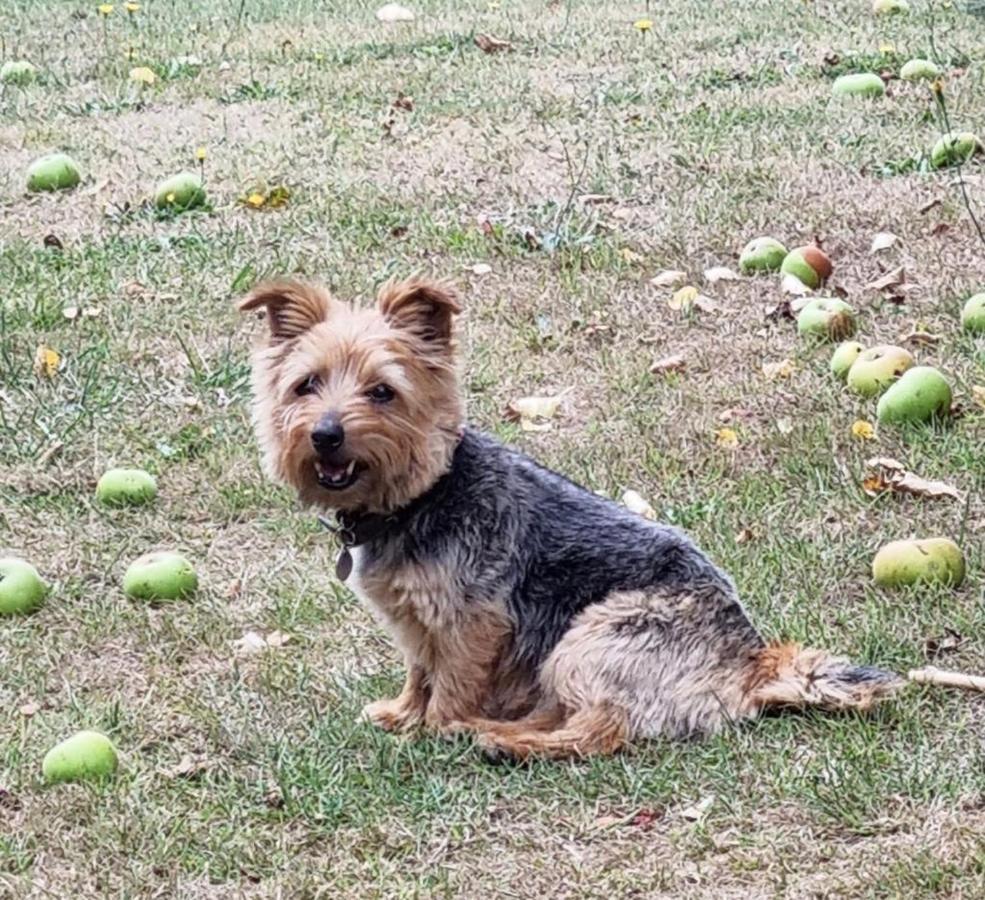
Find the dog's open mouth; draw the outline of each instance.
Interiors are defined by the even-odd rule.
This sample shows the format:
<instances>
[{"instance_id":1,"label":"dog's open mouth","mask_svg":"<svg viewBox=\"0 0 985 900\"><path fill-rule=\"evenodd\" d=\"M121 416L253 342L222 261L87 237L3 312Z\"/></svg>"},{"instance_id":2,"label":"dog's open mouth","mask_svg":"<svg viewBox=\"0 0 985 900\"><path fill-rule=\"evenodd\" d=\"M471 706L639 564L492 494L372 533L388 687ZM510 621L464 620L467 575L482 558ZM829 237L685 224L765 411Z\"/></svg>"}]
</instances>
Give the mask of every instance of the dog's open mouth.
<instances>
[{"instance_id":1,"label":"dog's open mouth","mask_svg":"<svg viewBox=\"0 0 985 900\"><path fill-rule=\"evenodd\" d=\"M363 467L354 459L346 463L335 465L322 460L315 460L315 468L319 485L329 490L341 490L351 487L359 478Z\"/></svg>"}]
</instances>

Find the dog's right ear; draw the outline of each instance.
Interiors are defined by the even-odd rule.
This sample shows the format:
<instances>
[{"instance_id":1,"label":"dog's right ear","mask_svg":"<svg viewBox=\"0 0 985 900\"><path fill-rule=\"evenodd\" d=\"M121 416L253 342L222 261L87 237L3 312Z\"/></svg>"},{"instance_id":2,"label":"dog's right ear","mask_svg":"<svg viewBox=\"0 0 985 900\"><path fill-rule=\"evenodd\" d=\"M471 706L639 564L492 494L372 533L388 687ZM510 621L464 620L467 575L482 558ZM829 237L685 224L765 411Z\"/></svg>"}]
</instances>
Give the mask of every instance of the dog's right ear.
<instances>
[{"instance_id":1,"label":"dog's right ear","mask_svg":"<svg viewBox=\"0 0 985 900\"><path fill-rule=\"evenodd\" d=\"M292 279L263 282L250 292L238 305L240 312L246 312L264 307L267 312L271 341L275 343L293 339L321 322L326 321L335 302L324 288Z\"/></svg>"}]
</instances>

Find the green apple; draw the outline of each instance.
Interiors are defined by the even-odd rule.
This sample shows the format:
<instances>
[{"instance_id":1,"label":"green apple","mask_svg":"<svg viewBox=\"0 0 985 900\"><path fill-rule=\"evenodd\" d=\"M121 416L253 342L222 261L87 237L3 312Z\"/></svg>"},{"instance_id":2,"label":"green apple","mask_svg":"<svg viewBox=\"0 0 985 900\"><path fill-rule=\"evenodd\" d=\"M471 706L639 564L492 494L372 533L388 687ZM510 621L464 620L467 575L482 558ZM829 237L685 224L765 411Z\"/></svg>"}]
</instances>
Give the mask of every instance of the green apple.
<instances>
[{"instance_id":1,"label":"green apple","mask_svg":"<svg viewBox=\"0 0 985 900\"><path fill-rule=\"evenodd\" d=\"M29 191L51 191L72 188L78 185L80 181L80 171L75 162L67 155L63 153L54 153L39 158L30 165L27 173L28 177L27 186Z\"/></svg>"},{"instance_id":2,"label":"green apple","mask_svg":"<svg viewBox=\"0 0 985 900\"><path fill-rule=\"evenodd\" d=\"M136 599L155 600L170 600L182 598L195 591L198 585L197 574L189 561L178 553L167 551L156 551L143 555L130 564L124 576L123 584L125 595Z\"/></svg>"},{"instance_id":3,"label":"green apple","mask_svg":"<svg viewBox=\"0 0 985 900\"><path fill-rule=\"evenodd\" d=\"M863 351L849 369L847 377L847 383L850 389L863 396L871 397L879 395L914 364L914 358L906 349L892 345L879 345Z\"/></svg>"},{"instance_id":4,"label":"green apple","mask_svg":"<svg viewBox=\"0 0 985 900\"><path fill-rule=\"evenodd\" d=\"M908 81L933 80L940 76L941 72L940 68L933 62L929 60L917 58L911 60L904 64L900 71L900 78Z\"/></svg>"},{"instance_id":5,"label":"green apple","mask_svg":"<svg viewBox=\"0 0 985 900\"><path fill-rule=\"evenodd\" d=\"M759 272L769 272L779 270L788 251L782 243L770 237L760 237L752 240L746 245L741 254L739 261L740 268L744 273Z\"/></svg>"},{"instance_id":6,"label":"green apple","mask_svg":"<svg viewBox=\"0 0 985 900\"><path fill-rule=\"evenodd\" d=\"M846 341L838 345L832 356L830 363L830 370L836 377L844 381L850 369L864 349L863 345L855 341Z\"/></svg>"},{"instance_id":7,"label":"green apple","mask_svg":"<svg viewBox=\"0 0 985 900\"><path fill-rule=\"evenodd\" d=\"M39 607L48 591L48 587L34 567L25 561L12 557L0 558L0 616L32 612Z\"/></svg>"},{"instance_id":8,"label":"green apple","mask_svg":"<svg viewBox=\"0 0 985 900\"><path fill-rule=\"evenodd\" d=\"M805 305L797 317L797 331L802 335L813 335L832 340L840 340L851 336L855 330L854 310L849 304L837 298L813 298Z\"/></svg>"},{"instance_id":9,"label":"green apple","mask_svg":"<svg viewBox=\"0 0 985 900\"><path fill-rule=\"evenodd\" d=\"M206 195L201 179L197 174L189 172L181 172L160 183L155 192L154 203L158 208L182 211L202 205L206 199Z\"/></svg>"},{"instance_id":10,"label":"green apple","mask_svg":"<svg viewBox=\"0 0 985 900\"><path fill-rule=\"evenodd\" d=\"M908 13L910 8L907 0L873 0L872 7L872 12L878 15L903 14Z\"/></svg>"},{"instance_id":11,"label":"green apple","mask_svg":"<svg viewBox=\"0 0 985 900\"><path fill-rule=\"evenodd\" d=\"M979 293L969 298L963 308L961 315L961 324L964 330L973 333L985 333L985 293Z\"/></svg>"},{"instance_id":12,"label":"green apple","mask_svg":"<svg viewBox=\"0 0 985 900\"><path fill-rule=\"evenodd\" d=\"M921 583L939 583L957 586L962 582L965 574L965 564L961 549L951 540L944 538L931 538L894 541L883 546L877 553L872 562L872 572L874 580L879 586L896 587Z\"/></svg>"},{"instance_id":13,"label":"green apple","mask_svg":"<svg viewBox=\"0 0 985 900\"><path fill-rule=\"evenodd\" d=\"M112 506L139 505L153 500L157 492L156 480L145 470L118 468L108 470L100 478L96 487L96 496L99 501Z\"/></svg>"},{"instance_id":14,"label":"green apple","mask_svg":"<svg viewBox=\"0 0 985 900\"><path fill-rule=\"evenodd\" d=\"M859 73L840 76L833 82L832 90L833 96L848 96L881 97L885 92L885 85L881 77L873 73Z\"/></svg>"},{"instance_id":15,"label":"green apple","mask_svg":"<svg viewBox=\"0 0 985 900\"><path fill-rule=\"evenodd\" d=\"M118 755L113 743L103 734L93 731L81 731L52 748L45 756L42 765L42 772L46 781L50 784L105 778L114 773L118 765Z\"/></svg>"},{"instance_id":16,"label":"green apple","mask_svg":"<svg viewBox=\"0 0 985 900\"><path fill-rule=\"evenodd\" d=\"M968 132L951 132L941 137L933 147L931 153L931 163L934 168L941 168L965 162L982 149L982 143L974 133Z\"/></svg>"},{"instance_id":17,"label":"green apple","mask_svg":"<svg viewBox=\"0 0 985 900\"><path fill-rule=\"evenodd\" d=\"M33 81L37 73L36 67L28 61L24 60L9 60L0 67L0 82L10 84L25 85Z\"/></svg>"},{"instance_id":18,"label":"green apple","mask_svg":"<svg viewBox=\"0 0 985 900\"><path fill-rule=\"evenodd\" d=\"M887 389L880 399L877 408L879 423L924 422L936 417L946 416L951 409L952 393L948 380L936 369L928 366L918 366L906 370L899 379Z\"/></svg>"},{"instance_id":19,"label":"green apple","mask_svg":"<svg viewBox=\"0 0 985 900\"><path fill-rule=\"evenodd\" d=\"M830 258L817 247L811 245L796 248L788 253L781 265L781 273L786 274L792 274L809 288L815 289L832 274L832 264Z\"/></svg>"}]
</instances>

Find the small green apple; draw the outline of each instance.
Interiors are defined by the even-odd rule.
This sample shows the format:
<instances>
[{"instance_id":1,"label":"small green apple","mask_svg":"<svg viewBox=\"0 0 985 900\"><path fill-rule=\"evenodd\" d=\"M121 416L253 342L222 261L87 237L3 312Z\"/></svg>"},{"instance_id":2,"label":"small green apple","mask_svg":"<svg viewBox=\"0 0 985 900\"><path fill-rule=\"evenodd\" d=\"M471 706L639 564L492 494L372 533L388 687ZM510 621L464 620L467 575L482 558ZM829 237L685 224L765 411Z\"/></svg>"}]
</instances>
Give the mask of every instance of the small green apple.
<instances>
[{"instance_id":1,"label":"small green apple","mask_svg":"<svg viewBox=\"0 0 985 900\"><path fill-rule=\"evenodd\" d=\"M931 155L931 163L934 168L941 168L966 162L975 154L982 151L983 145L976 135L971 132L951 132L941 137L932 148Z\"/></svg>"},{"instance_id":2,"label":"small green apple","mask_svg":"<svg viewBox=\"0 0 985 900\"><path fill-rule=\"evenodd\" d=\"M840 76L833 82L832 90L833 96L847 96L880 97L885 94L885 85L881 77L873 73L859 73Z\"/></svg>"},{"instance_id":3,"label":"small green apple","mask_svg":"<svg viewBox=\"0 0 985 900\"><path fill-rule=\"evenodd\" d=\"M973 333L985 333L985 293L979 293L969 298L963 308L961 315L961 323L964 330Z\"/></svg>"},{"instance_id":4,"label":"small green apple","mask_svg":"<svg viewBox=\"0 0 985 900\"><path fill-rule=\"evenodd\" d=\"M962 582L965 574L965 563L961 549L951 540L944 538L933 538L894 541L883 546L877 553L872 562L873 580L880 586L897 587L919 583L939 583L957 586Z\"/></svg>"},{"instance_id":5,"label":"small green apple","mask_svg":"<svg viewBox=\"0 0 985 900\"><path fill-rule=\"evenodd\" d=\"M844 381L850 369L859 356L865 349L862 344L855 341L846 341L838 345L832 356L830 363L830 370L836 377Z\"/></svg>"},{"instance_id":6,"label":"small green apple","mask_svg":"<svg viewBox=\"0 0 985 900\"><path fill-rule=\"evenodd\" d=\"M36 67L28 61L24 60L9 60L0 67L0 82L9 84L24 85L31 83L35 79L37 72Z\"/></svg>"},{"instance_id":7,"label":"small green apple","mask_svg":"<svg viewBox=\"0 0 985 900\"><path fill-rule=\"evenodd\" d=\"M29 192L50 191L73 188L80 183L80 171L73 159L64 153L54 153L39 158L30 165L27 172L28 178L27 185Z\"/></svg>"},{"instance_id":8,"label":"small green apple","mask_svg":"<svg viewBox=\"0 0 985 900\"><path fill-rule=\"evenodd\" d=\"M42 765L42 773L47 783L52 784L106 778L116 770L118 765L118 755L113 743L103 734L93 731L81 731L52 748L45 756Z\"/></svg>"},{"instance_id":9,"label":"small green apple","mask_svg":"<svg viewBox=\"0 0 985 900\"><path fill-rule=\"evenodd\" d=\"M816 246L809 245L796 248L788 253L781 265L781 273L786 274L792 274L809 288L815 289L832 274L832 264L830 258Z\"/></svg>"},{"instance_id":10,"label":"small green apple","mask_svg":"<svg viewBox=\"0 0 985 900\"><path fill-rule=\"evenodd\" d=\"M936 417L944 417L950 412L952 393L948 380L936 369L928 366L918 366L906 370L899 379L887 389L880 399L877 408L879 423L924 422Z\"/></svg>"},{"instance_id":11,"label":"small green apple","mask_svg":"<svg viewBox=\"0 0 985 900\"><path fill-rule=\"evenodd\" d=\"M904 64L900 71L900 78L907 81L933 80L940 76L941 72L940 68L933 62L929 60L917 58L911 60Z\"/></svg>"},{"instance_id":12,"label":"small green apple","mask_svg":"<svg viewBox=\"0 0 985 900\"><path fill-rule=\"evenodd\" d=\"M107 505L116 506L139 505L153 500L157 492L156 480L145 470L117 468L108 470L100 477L96 487L96 498Z\"/></svg>"},{"instance_id":13,"label":"small green apple","mask_svg":"<svg viewBox=\"0 0 985 900\"><path fill-rule=\"evenodd\" d=\"M892 345L879 345L863 351L849 369L846 381L850 389L866 397L876 396L881 393L895 381L915 363L914 358L906 349Z\"/></svg>"},{"instance_id":14,"label":"small green apple","mask_svg":"<svg viewBox=\"0 0 985 900\"><path fill-rule=\"evenodd\" d=\"M181 172L160 183L155 192L154 201L157 208L181 211L202 205L207 197L200 177L196 174L189 172Z\"/></svg>"},{"instance_id":15,"label":"small green apple","mask_svg":"<svg viewBox=\"0 0 985 900\"><path fill-rule=\"evenodd\" d=\"M797 330L800 335L813 335L832 340L840 340L851 336L855 330L854 310L849 304L837 298L813 298L805 305L797 317Z\"/></svg>"},{"instance_id":16,"label":"small green apple","mask_svg":"<svg viewBox=\"0 0 985 900\"><path fill-rule=\"evenodd\" d=\"M136 599L155 600L170 600L182 598L194 592L198 585L197 574L189 561L178 553L167 551L157 551L145 554L131 563L124 576L123 584L125 595Z\"/></svg>"},{"instance_id":17,"label":"small green apple","mask_svg":"<svg viewBox=\"0 0 985 900\"><path fill-rule=\"evenodd\" d=\"M873 13L880 15L905 14L909 12L910 8L907 0L873 0L872 7Z\"/></svg>"},{"instance_id":18,"label":"small green apple","mask_svg":"<svg viewBox=\"0 0 985 900\"><path fill-rule=\"evenodd\" d=\"M39 607L48 591L48 587L34 567L25 561L12 557L0 558L0 616L32 612Z\"/></svg>"},{"instance_id":19,"label":"small green apple","mask_svg":"<svg viewBox=\"0 0 985 900\"><path fill-rule=\"evenodd\" d=\"M788 252L782 243L770 237L760 237L752 240L746 245L741 254L739 261L740 268L744 273L757 272L769 272L779 270Z\"/></svg>"}]
</instances>

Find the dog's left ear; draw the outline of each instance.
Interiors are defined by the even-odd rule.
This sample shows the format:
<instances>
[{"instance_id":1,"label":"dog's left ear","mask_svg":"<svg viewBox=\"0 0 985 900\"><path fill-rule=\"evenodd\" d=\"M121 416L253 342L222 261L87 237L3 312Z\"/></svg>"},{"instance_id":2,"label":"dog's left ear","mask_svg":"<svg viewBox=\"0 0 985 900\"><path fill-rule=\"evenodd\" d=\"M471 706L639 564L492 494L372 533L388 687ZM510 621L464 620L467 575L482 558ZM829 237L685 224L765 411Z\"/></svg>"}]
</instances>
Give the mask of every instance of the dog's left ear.
<instances>
[{"instance_id":1,"label":"dog's left ear","mask_svg":"<svg viewBox=\"0 0 985 900\"><path fill-rule=\"evenodd\" d=\"M455 289L447 282L414 278L402 281L389 281L380 288L378 295L378 306L385 319L393 326L409 332L424 342L447 347L451 343L454 316L462 311Z\"/></svg>"}]
</instances>

